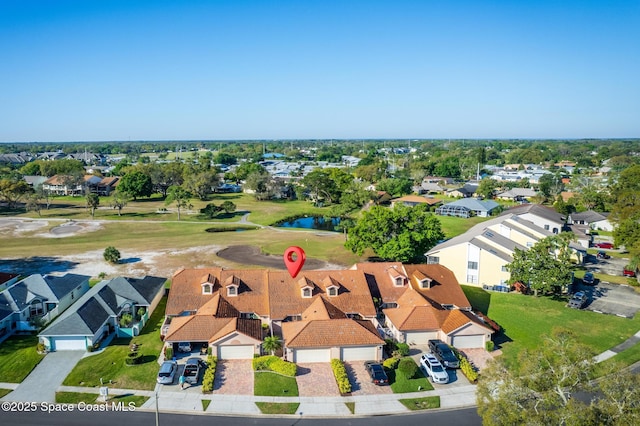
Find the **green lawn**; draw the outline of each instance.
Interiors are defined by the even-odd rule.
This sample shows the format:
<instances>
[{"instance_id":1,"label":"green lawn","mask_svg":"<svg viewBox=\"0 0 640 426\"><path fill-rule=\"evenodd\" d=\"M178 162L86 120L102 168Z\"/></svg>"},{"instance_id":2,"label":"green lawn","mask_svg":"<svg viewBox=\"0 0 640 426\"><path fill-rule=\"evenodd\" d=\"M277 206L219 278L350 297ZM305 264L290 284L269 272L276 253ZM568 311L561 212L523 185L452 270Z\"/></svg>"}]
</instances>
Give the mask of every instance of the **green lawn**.
<instances>
[{"instance_id":1,"label":"green lawn","mask_svg":"<svg viewBox=\"0 0 640 426\"><path fill-rule=\"evenodd\" d=\"M425 376L422 370L418 367L415 375L411 378L407 378L400 372L396 369L392 370L386 370L390 383L391 388L394 393L407 393L428 390L433 390L434 388Z\"/></svg>"},{"instance_id":2,"label":"green lawn","mask_svg":"<svg viewBox=\"0 0 640 426\"><path fill-rule=\"evenodd\" d=\"M153 390L156 383L156 377L159 367L157 361L162 345L159 335L164 316L166 298L163 298L139 336L132 339L139 345L139 351L143 356L143 364L131 366L125 365L125 358L130 351L129 346L131 339L115 339L102 353L82 359L65 379L63 384L69 386L84 386L91 387L100 386L101 377L105 385L117 388L149 390Z\"/></svg>"},{"instance_id":3,"label":"green lawn","mask_svg":"<svg viewBox=\"0 0 640 426\"><path fill-rule=\"evenodd\" d=\"M72 404L85 403L87 404L102 403L103 399L99 394L93 393L63 392L56 392L56 403ZM133 403L135 407L141 407L150 397L135 395L109 395L107 402L108 404L115 403L119 404L121 403L127 406L131 403Z\"/></svg>"},{"instance_id":4,"label":"green lawn","mask_svg":"<svg viewBox=\"0 0 640 426\"><path fill-rule=\"evenodd\" d=\"M10 389L0 389L0 398L1 398L5 396L11 392L13 391Z\"/></svg>"},{"instance_id":5,"label":"green lawn","mask_svg":"<svg viewBox=\"0 0 640 426\"><path fill-rule=\"evenodd\" d=\"M21 383L44 357L38 354L36 347L38 340L37 336L19 336L13 335L0 344L0 381L10 383Z\"/></svg>"},{"instance_id":6,"label":"green lawn","mask_svg":"<svg viewBox=\"0 0 640 426\"><path fill-rule=\"evenodd\" d=\"M588 311L565 308L566 301L542 297L527 296L519 294L491 293L475 287L461 286L473 306L483 311L493 320L503 327L504 332L494 337L494 341L499 345L508 361L514 361L519 353L524 349L534 349L539 346L541 337L548 335L554 327L559 326L569 328L574 331L581 342L591 347L595 354L600 353L624 341L640 329L640 316L630 319L609 315L604 315Z\"/></svg>"},{"instance_id":7,"label":"green lawn","mask_svg":"<svg viewBox=\"0 0 640 426\"><path fill-rule=\"evenodd\" d=\"M288 415L295 414L299 406L299 403L281 403L259 402L255 402L256 405L260 410L262 414L290 414Z\"/></svg>"},{"instance_id":8,"label":"green lawn","mask_svg":"<svg viewBox=\"0 0 640 426\"><path fill-rule=\"evenodd\" d=\"M432 409L440 407L440 396L432 396L430 397L419 398L407 399L402 399L398 401L404 404L408 409L413 411L417 410Z\"/></svg>"},{"instance_id":9,"label":"green lawn","mask_svg":"<svg viewBox=\"0 0 640 426\"><path fill-rule=\"evenodd\" d=\"M437 216L441 223L442 228L447 238L452 238L456 236L464 233L473 226L477 224L485 221L492 218L475 217L467 218L461 218L446 216Z\"/></svg>"},{"instance_id":10,"label":"green lawn","mask_svg":"<svg viewBox=\"0 0 640 426\"><path fill-rule=\"evenodd\" d=\"M298 396L299 394L296 378L292 377L283 376L279 374L271 372L254 372L254 395L259 396Z\"/></svg>"}]
</instances>

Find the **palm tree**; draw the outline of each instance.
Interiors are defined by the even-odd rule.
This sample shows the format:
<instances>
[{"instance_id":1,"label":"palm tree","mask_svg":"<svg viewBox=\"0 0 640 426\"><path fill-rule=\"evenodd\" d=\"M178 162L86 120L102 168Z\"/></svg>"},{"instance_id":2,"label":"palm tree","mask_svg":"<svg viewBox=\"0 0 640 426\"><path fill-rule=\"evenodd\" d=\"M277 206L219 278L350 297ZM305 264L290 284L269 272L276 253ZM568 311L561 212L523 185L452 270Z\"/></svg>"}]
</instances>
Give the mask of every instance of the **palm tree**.
<instances>
[{"instance_id":1,"label":"palm tree","mask_svg":"<svg viewBox=\"0 0 640 426\"><path fill-rule=\"evenodd\" d=\"M264 340L262 346L264 350L271 353L271 355L274 355L276 351L282 348L282 343L277 336L267 336Z\"/></svg>"}]
</instances>

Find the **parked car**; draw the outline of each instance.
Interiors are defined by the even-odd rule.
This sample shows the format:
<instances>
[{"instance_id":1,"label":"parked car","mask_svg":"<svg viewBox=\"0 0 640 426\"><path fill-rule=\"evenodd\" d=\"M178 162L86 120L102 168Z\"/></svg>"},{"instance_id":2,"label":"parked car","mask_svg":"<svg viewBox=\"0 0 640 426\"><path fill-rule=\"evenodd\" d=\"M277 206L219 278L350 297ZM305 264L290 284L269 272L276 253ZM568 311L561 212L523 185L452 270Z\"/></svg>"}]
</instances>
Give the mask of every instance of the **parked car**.
<instances>
[{"instance_id":1,"label":"parked car","mask_svg":"<svg viewBox=\"0 0 640 426\"><path fill-rule=\"evenodd\" d=\"M459 361L452 349L447 344L442 341L438 339L433 339L428 341L428 345L429 349L434 356L438 359L443 366L454 369L459 368Z\"/></svg>"},{"instance_id":2,"label":"parked car","mask_svg":"<svg viewBox=\"0 0 640 426\"><path fill-rule=\"evenodd\" d=\"M388 385L389 381L387 376L382 365L379 363L371 361L365 362L365 366L370 376L373 383L377 385Z\"/></svg>"},{"instance_id":3,"label":"parked car","mask_svg":"<svg viewBox=\"0 0 640 426\"><path fill-rule=\"evenodd\" d=\"M624 269L623 270L623 276L628 277L635 277L636 275L635 271L626 268Z\"/></svg>"},{"instance_id":4,"label":"parked car","mask_svg":"<svg viewBox=\"0 0 640 426\"><path fill-rule=\"evenodd\" d=\"M449 380L448 374L446 370L443 366L433 354L423 354L420 360L420 364L432 381L434 383L446 384Z\"/></svg>"},{"instance_id":5,"label":"parked car","mask_svg":"<svg viewBox=\"0 0 640 426\"><path fill-rule=\"evenodd\" d=\"M190 384L197 384L199 380L200 368L202 363L202 359L193 357L186 360L184 372L185 381Z\"/></svg>"},{"instance_id":6,"label":"parked car","mask_svg":"<svg viewBox=\"0 0 640 426\"><path fill-rule=\"evenodd\" d=\"M596 256L597 256L598 259L608 259L611 257L606 252L602 251L598 251Z\"/></svg>"},{"instance_id":7,"label":"parked car","mask_svg":"<svg viewBox=\"0 0 640 426\"><path fill-rule=\"evenodd\" d=\"M191 345L189 342L179 342L178 345L178 352L189 353L191 353L192 350Z\"/></svg>"},{"instance_id":8,"label":"parked car","mask_svg":"<svg viewBox=\"0 0 640 426\"><path fill-rule=\"evenodd\" d=\"M172 384L175 378L176 373L178 368L177 362L173 361L164 361L159 370L157 377L157 383L162 384Z\"/></svg>"},{"instance_id":9,"label":"parked car","mask_svg":"<svg viewBox=\"0 0 640 426\"><path fill-rule=\"evenodd\" d=\"M599 242L594 244L594 247L598 248L607 249L614 249L614 244L610 242Z\"/></svg>"},{"instance_id":10,"label":"parked car","mask_svg":"<svg viewBox=\"0 0 640 426\"><path fill-rule=\"evenodd\" d=\"M584 275L583 279L583 283L587 285L592 285L595 283L595 279L593 273L591 272L586 272Z\"/></svg>"},{"instance_id":11,"label":"parked car","mask_svg":"<svg viewBox=\"0 0 640 426\"><path fill-rule=\"evenodd\" d=\"M577 292L572 296L567 305L569 308L580 309L582 308L587 301L587 295L583 292Z\"/></svg>"}]
</instances>

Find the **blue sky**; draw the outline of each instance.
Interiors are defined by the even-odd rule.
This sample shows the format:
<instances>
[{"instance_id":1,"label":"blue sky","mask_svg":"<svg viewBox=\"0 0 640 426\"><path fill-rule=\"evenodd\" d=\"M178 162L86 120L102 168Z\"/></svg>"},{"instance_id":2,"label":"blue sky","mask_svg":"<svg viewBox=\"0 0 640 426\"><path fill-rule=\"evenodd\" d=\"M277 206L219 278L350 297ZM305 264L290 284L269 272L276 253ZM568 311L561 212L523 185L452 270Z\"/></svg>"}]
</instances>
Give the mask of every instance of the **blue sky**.
<instances>
[{"instance_id":1,"label":"blue sky","mask_svg":"<svg viewBox=\"0 0 640 426\"><path fill-rule=\"evenodd\" d=\"M3 0L0 4L0 142L29 141L172 140L350 138L529 138L640 137L640 1L426 1L319 1L309 0L287 1L134 1Z\"/></svg>"}]
</instances>

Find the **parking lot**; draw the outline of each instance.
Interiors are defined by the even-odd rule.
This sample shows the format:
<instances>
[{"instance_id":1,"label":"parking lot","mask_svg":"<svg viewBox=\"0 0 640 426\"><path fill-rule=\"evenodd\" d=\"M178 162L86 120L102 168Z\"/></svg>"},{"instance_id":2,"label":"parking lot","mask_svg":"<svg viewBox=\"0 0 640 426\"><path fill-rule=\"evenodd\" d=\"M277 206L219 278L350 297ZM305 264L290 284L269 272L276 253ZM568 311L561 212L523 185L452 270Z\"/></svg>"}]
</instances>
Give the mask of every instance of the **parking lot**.
<instances>
[{"instance_id":1,"label":"parking lot","mask_svg":"<svg viewBox=\"0 0 640 426\"><path fill-rule=\"evenodd\" d=\"M630 287L625 285L619 285L606 282L598 282L596 286L579 285L578 290L583 291L588 295L588 301L584 309L602 313L615 315L628 318L632 318L640 308L640 294Z\"/></svg>"}]
</instances>

